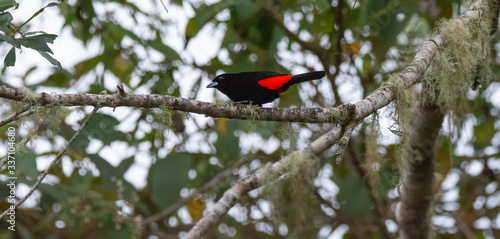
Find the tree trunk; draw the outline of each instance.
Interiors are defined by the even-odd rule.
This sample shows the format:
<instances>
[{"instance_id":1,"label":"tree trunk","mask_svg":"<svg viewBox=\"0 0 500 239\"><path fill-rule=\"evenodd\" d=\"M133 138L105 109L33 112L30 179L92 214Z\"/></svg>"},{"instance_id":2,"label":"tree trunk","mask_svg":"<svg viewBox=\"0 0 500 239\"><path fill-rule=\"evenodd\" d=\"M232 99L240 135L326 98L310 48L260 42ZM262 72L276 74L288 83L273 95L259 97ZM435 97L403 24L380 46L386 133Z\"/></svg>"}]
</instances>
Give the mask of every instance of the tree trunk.
<instances>
[{"instance_id":1,"label":"tree trunk","mask_svg":"<svg viewBox=\"0 0 500 239\"><path fill-rule=\"evenodd\" d=\"M403 147L402 160L402 183L399 189L400 199L397 210L397 218L400 228L400 238L431 238L432 232L432 208L434 173L437 140L442 123L444 115L437 106L429 106L417 105L413 111L410 126L410 132Z\"/></svg>"}]
</instances>

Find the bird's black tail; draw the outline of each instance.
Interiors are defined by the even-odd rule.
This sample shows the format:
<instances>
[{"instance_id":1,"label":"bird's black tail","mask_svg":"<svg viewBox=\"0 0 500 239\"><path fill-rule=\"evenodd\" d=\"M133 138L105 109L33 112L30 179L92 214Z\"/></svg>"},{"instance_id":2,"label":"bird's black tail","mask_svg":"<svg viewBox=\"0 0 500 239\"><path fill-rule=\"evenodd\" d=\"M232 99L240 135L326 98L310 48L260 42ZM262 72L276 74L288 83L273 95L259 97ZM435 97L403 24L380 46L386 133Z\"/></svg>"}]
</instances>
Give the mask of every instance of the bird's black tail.
<instances>
[{"instance_id":1,"label":"bird's black tail","mask_svg":"<svg viewBox=\"0 0 500 239\"><path fill-rule=\"evenodd\" d=\"M289 81L285 84L288 86L299 83L312 80L319 79L325 76L325 72L323 71L316 71L314 72L309 72L293 76L290 81Z\"/></svg>"}]
</instances>

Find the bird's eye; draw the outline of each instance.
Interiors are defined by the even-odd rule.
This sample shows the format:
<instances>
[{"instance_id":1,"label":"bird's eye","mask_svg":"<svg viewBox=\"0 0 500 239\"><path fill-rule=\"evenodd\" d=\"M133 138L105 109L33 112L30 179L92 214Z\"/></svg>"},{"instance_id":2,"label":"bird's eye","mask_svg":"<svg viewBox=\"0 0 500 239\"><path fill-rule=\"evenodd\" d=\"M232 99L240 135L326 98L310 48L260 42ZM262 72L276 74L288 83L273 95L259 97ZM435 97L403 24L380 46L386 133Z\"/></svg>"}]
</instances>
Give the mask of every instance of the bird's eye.
<instances>
[{"instance_id":1,"label":"bird's eye","mask_svg":"<svg viewBox=\"0 0 500 239\"><path fill-rule=\"evenodd\" d=\"M223 76L218 76L220 77L217 77L216 81L219 82L225 79L224 78Z\"/></svg>"}]
</instances>

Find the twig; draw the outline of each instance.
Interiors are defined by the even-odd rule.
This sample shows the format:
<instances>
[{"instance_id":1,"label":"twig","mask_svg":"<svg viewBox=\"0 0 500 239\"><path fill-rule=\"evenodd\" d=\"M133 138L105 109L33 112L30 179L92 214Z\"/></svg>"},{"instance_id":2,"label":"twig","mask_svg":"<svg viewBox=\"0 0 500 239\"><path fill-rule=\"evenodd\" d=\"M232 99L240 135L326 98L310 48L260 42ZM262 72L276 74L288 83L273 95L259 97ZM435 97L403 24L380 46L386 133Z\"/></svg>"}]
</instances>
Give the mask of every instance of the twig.
<instances>
[{"instance_id":1,"label":"twig","mask_svg":"<svg viewBox=\"0 0 500 239\"><path fill-rule=\"evenodd\" d=\"M76 139L81 133L85 127L90 121L90 120L98 110L100 108L96 107L95 107L81 126L75 133L64 148L57 154L55 159L53 160L52 161L45 171L42 173L37 181L26 195L22 198L14 205L14 209L21 205L26 200L27 200L38 187L49 172L49 171L54 165L58 163L60 159L68 149L70 146ZM12 208L9 208L1 214L0 215L0 219L4 217Z\"/></svg>"},{"instance_id":2,"label":"twig","mask_svg":"<svg viewBox=\"0 0 500 239\"><path fill-rule=\"evenodd\" d=\"M119 84L118 86L117 84L118 94L122 97L126 97L127 95L127 93L125 92L123 84Z\"/></svg>"},{"instance_id":3,"label":"twig","mask_svg":"<svg viewBox=\"0 0 500 239\"><path fill-rule=\"evenodd\" d=\"M16 112L8 116L0 122L0 127L1 127L9 123L17 120L22 117L32 114L35 111L33 110L27 110L27 108L24 109L18 112Z\"/></svg>"},{"instance_id":4,"label":"twig","mask_svg":"<svg viewBox=\"0 0 500 239\"><path fill-rule=\"evenodd\" d=\"M500 152L497 152L497 153L481 155L473 156L453 156L460 159L461 160L456 160L461 162L465 161L469 161L477 159L488 160L489 158L496 157L500 157Z\"/></svg>"},{"instance_id":5,"label":"twig","mask_svg":"<svg viewBox=\"0 0 500 239\"><path fill-rule=\"evenodd\" d=\"M459 215L456 213L452 213L453 218L455 219L457 228L462 232L466 239L475 239L477 238L474 233L474 232L470 226L465 222L464 221L463 216Z\"/></svg>"},{"instance_id":6,"label":"twig","mask_svg":"<svg viewBox=\"0 0 500 239\"><path fill-rule=\"evenodd\" d=\"M335 24L338 26L336 44L333 51L330 51L330 54L333 54L335 56L334 60L335 72L332 76L328 70L328 65L324 65L326 73L331 82L331 86L333 91L336 105L343 104L335 81L337 77L340 73L340 65L342 61L342 40L344 37L344 30L343 15L342 11L344 6L344 0L338 0L338 4L335 8L331 7L332 9L332 13L335 14ZM330 33L330 39L333 39L335 30ZM328 63L327 61L322 64Z\"/></svg>"},{"instance_id":7,"label":"twig","mask_svg":"<svg viewBox=\"0 0 500 239\"><path fill-rule=\"evenodd\" d=\"M342 160L344 153L345 149L348 144L353 131L356 127L358 124L358 122L355 122L350 124L345 127L344 132L342 136L339 140L338 145L339 147L336 154L337 155L336 159L336 163L339 164L343 161Z\"/></svg>"},{"instance_id":8,"label":"twig","mask_svg":"<svg viewBox=\"0 0 500 239\"><path fill-rule=\"evenodd\" d=\"M216 176L208 182L199 188L195 190L192 194L187 197L181 199L164 210L159 213L143 219L142 224L145 225L161 219L169 215L181 207L186 204L195 197L200 194L205 192L217 184L222 180L231 175L234 169L238 168L247 163L255 157L249 157L235 164L231 167L223 171Z\"/></svg>"}]
</instances>

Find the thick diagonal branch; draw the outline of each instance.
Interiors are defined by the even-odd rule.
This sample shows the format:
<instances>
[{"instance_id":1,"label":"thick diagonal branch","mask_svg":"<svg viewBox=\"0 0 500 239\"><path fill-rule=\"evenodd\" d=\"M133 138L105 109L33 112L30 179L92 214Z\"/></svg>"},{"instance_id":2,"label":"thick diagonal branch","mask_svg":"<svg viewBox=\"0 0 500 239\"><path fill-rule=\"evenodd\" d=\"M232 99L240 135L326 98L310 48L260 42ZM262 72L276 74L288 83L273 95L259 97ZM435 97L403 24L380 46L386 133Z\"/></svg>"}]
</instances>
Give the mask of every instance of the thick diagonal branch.
<instances>
[{"instance_id":1,"label":"thick diagonal branch","mask_svg":"<svg viewBox=\"0 0 500 239\"><path fill-rule=\"evenodd\" d=\"M228 210L234 206L239 200L243 196L248 192L258 187L264 183L278 178L289 170L287 166L290 164L290 161L298 158L315 158L314 155L317 155L329 148L336 142L339 137L340 132L340 128L335 127L330 131L323 135L311 143L305 148L299 151L294 152L284 157L280 160L264 170L258 172L240 180L232 187L226 191L223 195L207 214L199 221L195 225L182 239L194 239L201 238L209 228L219 221L220 217L226 214Z\"/></svg>"}]
</instances>

